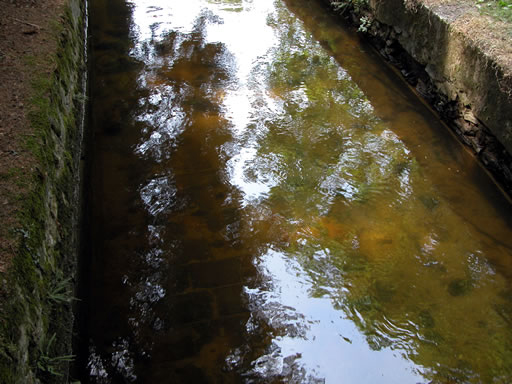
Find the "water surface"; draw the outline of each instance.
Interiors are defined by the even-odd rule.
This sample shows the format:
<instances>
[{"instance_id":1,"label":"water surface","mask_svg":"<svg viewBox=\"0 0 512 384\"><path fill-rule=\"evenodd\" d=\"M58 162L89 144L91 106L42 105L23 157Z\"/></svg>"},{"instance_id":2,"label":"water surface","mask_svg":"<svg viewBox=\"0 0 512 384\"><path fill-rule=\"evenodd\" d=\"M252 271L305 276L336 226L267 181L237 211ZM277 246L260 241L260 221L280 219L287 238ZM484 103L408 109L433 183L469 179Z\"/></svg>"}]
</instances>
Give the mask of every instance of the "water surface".
<instances>
[{"instance_id":1,"label":"water surface","mask_svg":"<svg viewBox=\"0 0 512 384\"><path fill-rule=\"evenodd\" d=\"M333 383L504 383L512 381L511 206L487 176L437 119L372 51L315 2L303 0L190 0L182 3L163 0L91 0L92 63L91 121L94 151L92 187L93 223L90 285L83 383L236 383L240 382Z\"/></svg>"}]
</instances>

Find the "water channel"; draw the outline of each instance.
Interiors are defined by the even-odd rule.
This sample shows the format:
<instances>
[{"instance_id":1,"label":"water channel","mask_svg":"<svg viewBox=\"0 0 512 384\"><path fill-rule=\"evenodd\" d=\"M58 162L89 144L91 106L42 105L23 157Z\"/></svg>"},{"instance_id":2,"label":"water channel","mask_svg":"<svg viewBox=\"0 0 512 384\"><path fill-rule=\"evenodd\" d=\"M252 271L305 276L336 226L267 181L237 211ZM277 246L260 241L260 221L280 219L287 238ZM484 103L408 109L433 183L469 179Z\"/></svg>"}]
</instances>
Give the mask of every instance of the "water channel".
<instances>
[{"instance_id":1,"label":"water channel","mask_svg":"<svg viewBox=\"0 0 512 384\"><path fill-rule=\"evenodd\" d=\"M92 210L91 251L85 258L90 279L84 305L87 317L80 360L83 383L507 383L512 382L512 215L510 204L474 160L437 119L355 33L346 29L316 1L298 0L90 0L92 52L91 91L92 168L90 185Z\"/></svg>"}]
</instances>

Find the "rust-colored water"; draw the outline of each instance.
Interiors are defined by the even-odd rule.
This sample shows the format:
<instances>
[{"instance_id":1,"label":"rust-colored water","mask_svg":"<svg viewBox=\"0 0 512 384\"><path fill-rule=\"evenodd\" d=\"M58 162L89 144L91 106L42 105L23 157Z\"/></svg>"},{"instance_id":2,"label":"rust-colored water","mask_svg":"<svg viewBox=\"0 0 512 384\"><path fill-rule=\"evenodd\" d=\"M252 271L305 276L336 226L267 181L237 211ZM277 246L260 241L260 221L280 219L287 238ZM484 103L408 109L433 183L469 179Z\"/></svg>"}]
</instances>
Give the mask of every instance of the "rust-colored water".
<instances>
[{"instance_id":1,"label":"rust-colored water","mask_svg":"<svg viewBox=\"0 0 512 384\"><path fill-rule=\"evenodd\" d=\"M83 383L460 383L507 383L512 381L512 246L511 207L487 176L438 121L373 53L314 1L298 0L190 0L182 3L162 0L91 0L92 67L91 122L94 151L91 182L93 211L90 286L87 310Z\"/></svg>"}]
</instances>

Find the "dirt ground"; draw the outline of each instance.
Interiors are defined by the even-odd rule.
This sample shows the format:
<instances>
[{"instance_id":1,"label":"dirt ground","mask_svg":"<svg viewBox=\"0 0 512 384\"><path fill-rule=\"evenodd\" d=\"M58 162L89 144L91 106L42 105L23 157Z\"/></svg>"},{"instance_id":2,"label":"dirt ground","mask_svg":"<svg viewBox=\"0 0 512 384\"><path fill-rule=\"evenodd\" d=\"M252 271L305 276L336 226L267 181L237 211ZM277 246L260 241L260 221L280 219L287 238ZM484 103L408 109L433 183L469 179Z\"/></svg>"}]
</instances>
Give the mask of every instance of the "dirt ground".
<instances>
[{"instance_id":1,"label":"dirt ground","mask_svg":"<svg viewBox=\"0 0 512 384\"><path fill-rule=\"evenodd\" d=\"M25 144L27 139L34 134L29 121L29 113L31 106L32 85L35 74L50 74L53 70L49 53L54 52L56 48L55 39L52 35L51 23L63 2L62 0L0 0L0 272L5 272L15 251L17 241L18 213L27 191L27 181L31 180L35 165L34 157Z\"/></svg>"}]
</instances>

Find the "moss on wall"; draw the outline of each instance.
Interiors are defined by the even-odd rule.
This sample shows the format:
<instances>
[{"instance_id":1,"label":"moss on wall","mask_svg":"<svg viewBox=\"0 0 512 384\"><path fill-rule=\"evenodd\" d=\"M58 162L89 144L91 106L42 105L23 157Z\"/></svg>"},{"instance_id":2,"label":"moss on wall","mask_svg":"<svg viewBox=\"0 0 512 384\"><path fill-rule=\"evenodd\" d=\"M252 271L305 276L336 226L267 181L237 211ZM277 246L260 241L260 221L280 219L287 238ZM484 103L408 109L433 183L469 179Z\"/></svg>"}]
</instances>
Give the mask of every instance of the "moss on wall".
<instances>
[{"instance_id":1,"label":"moss on wall","mask_svg":"<svg viewBox=\"0 0 512 384\"><path fill-rule=\"evenodd\" d=\"M54 37L58 42L58 51L46 58L53 61L54 71L50 77L46 74L37 74L33 86L33 94L30 118L34 134L27 138L26 144L36 157L38 162L31 179L26 181L30 192L23 199L20 217L19 244L10 269L5 276L3 283L7 296L2 305L2 313L0 319L0 383L50 383L68 382L73 317L72 306L78 248L79 186L79 170L83 123L85 64L85 1L69 0L58 19L54 23Z\"/></svg>"}]
</instances>

